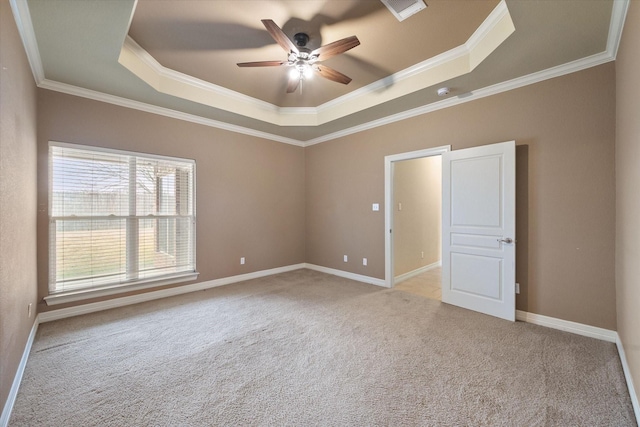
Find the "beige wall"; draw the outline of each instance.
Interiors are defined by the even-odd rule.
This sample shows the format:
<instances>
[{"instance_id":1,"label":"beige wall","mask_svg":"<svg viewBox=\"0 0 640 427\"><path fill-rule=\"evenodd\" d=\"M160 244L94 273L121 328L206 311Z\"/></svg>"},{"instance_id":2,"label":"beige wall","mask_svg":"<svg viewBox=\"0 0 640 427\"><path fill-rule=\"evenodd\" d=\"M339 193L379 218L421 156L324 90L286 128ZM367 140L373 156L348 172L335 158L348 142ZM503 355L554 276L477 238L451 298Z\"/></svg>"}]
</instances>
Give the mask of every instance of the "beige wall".
<instances>
[{"instance_id":1,"label":"beige wall","mask_svg":"<svg viewBox=\"0 0 640 427\"><path fill-rule=\"evenodd\" d=\"M637 283L640 246L640 204L635 190L639 181L638 136L638 32L628 22L638 23L638 5L632 3L617 65L611 63L304 149L45 90L38 90L37 154L35 88L7 1L0 0L1 30L1 70L0 245L0 336L1 362L0 402L4 404L33 319L26 316L27 305L46 296L48 267L47 214L47 142L53 140L191 158L197 161L198 268L201 281L305 262L379 278L384 278L384 156L449 144L456 149L510 140L517 142L517 279L521 285L517 309L616 330L616 292L613 276L618 275L617 321L637 384L640 367L637 305L640 295ZM617 266L614 259L616 172L617 165L618 193ZM617 163L614 150L616 72L618 80ZM36 279L36 220L38 229L38 273ZM373 213L370 203L380 203L382 210ZM245 256L248 264L240 266L239 257ZM350 255L348 264L341 261L344 254ZM368 258L369 266L362 266L362 257ZM36 202L36 154L37 160L37 207Z\"/></svg>"},{"instance_id":2,"label":"beige wall","mask_svg":"<svg viewBox=\"0 0 640 427\"><path fill-rule=\"evenodd\" d=\"M394 224L393 228L394 246L393 250L394 262L394 276L399 276L440 261L441 253L441 156L436 156L393 162L393 185L394 205L393 214Z\"/></svg>"},{"instance_id":3,"label":"beige wall","mask_svg":"<svg viewBox=\"0 0 640 427\"><path fill-rule=\"evenodd\" d=\"M36 86L17 31L8 0L0 0L0 412L4 407L24 348L35 319L36 299L36 105ZM28 304L33 304L32 316L28 316Z\"/></svg>"},{"instance_id":4,"label":"beige wall","mask_svg":"<svg viewBox=\"0 0 640 427\"><path fill-rule=\"evenodd\" d=\"M309 147L306 151L307 262L382 279L384 274L384 156L450 144L455 149L512 140L516 140L517 266L516 280L521 284L521 293L517 298L517 309L609 329L616 330L614 273L615 195L614 149L615 127L615 68L610 63L586 70L367 131ZM363 266L358 262L342 263L342 254L349 254L355 261L367 256L370 265ZM381 203L381 212L372 212L371 203Z\"/></svg>"},{"instance_id":5,"label":"beige wall","mask_svg":"<svg viewBox=\"0 0 640 427\"><path fill-rule=\"evenodd\" d=\"M197 270L201 273L197 282L301 263L305 262L304 225L304 153L303 148L248 136L77 97L40 89L38 93L38 232L38 294L41 299L47 294L48 254L48 222L47 217L48 195L47 155L49 141L55 141L105 147L196 159ZM240 265L239 259L246 256L246 265ZM50 309L42 304L41 310Z\"/></svg>"},{"instance_id":6,"label":"beige wall","mask_svg":"<svg viewBox=\"0 0 640 427\"><path fill-rule=\"evenodd\" d=\"M616 64L616 219L616 290L618 330L637 392L640 387L640 77L640 9L640 2L630 2Z\"/></svg>"}]
</instances>

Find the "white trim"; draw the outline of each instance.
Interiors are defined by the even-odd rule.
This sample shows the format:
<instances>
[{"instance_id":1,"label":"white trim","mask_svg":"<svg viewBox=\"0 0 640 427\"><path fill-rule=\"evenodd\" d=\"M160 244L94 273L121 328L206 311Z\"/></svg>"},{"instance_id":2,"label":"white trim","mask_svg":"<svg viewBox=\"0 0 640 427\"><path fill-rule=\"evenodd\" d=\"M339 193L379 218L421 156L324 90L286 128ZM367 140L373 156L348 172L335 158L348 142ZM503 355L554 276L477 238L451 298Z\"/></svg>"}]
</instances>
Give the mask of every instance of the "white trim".
<instances>
[{"instance_id":1,"label":"white trim","mask_svg":"<svg viewBox=\"0 0 640 427\"><path fill-rule=\"evenodd\" d=\"M441 260L433 263L419 268L400 275L394 277L394 286L404 281L441 266Z\"/></svg>"},{"instance_id":2,"label":"white trim","mask_svg":"<svg viewBox=\"0 0 640 427\"><path fill-rule=\"evenodd\" d=\"M174 110L95 91L45 79L39 83L38 87L63 93L168 117L242 134L302 147L306 147L350 135L436 111L512 90L603 64L614 60L606 51L598 54L555 67L476 90L463 96L454 97L405 111L305 141L286 137L256 130L245 127Z\"/></svg>"},{"instance_id":3,"label":"white trim","mask_svg":"<svg viewBox=\"0 0 640 427\"><path fill-rule=\"evenodd\" d=\"M44 80L44 71L32 21L28 5L26 0L10 0L11 9L28 59L36 84Z\"/></svg>"},{"instance_id":4,"label":"white trim","mask_svg":"<svg viewBox=\"0 0 640 427\"><path fill-rule=\"evenodd\" d=\"M118 298L66 308L44 312L39 314L40 322L47 322L64 318L76 316L129 305L207 289L253 279L305 268L305 264L297 264L288 266L281 267L228 277L155 291L124 297Z\"/></svg>"},{"instance_id":5,"label":"white trim","mask_svg":"<svg viewBox=\"0 0 640 427\"><path fill-rule=\"evenodd\" d=\"M71 95L107 103L163 116L194 123L229 131L283 143L298 146L304 146L304 142L299 140L293 139L232 124L170 109L132 100L63 83L53 81L45 79L37 87Z\"/></svg>"},{"instance_id":6,"label":"white trim","mask_svg":"<svg viewBox=\"0 0 640 427\"><path fill-rule=\"evenodd\" d=\"M615 59L617 57L617 53L622 35L623 28L628 10L630 0L614 0L608 35L606 51Z\"/></svg>"},{"instance_id":7,"label":"white trim","mask_svg":"<svg viewBox=\"0 0 640 427\"><path fill-rule=\"evenodd\" d=\"M316 271L345 278L361 282L378 286L386 287L384 280L372 277L362 275L341 270L316 265L312 264L306 263L305 268Z\"/></svg>"},{"instance_id":8,"label":"white trim","mask_svg":"<svg viewBox=\"0 0 640 427\"><path fill-rule=\"evenodd\" d=\"M616 331L606 329L537 314L516 310L516 320L534 324L575 334L610 342L616 344L617 349L634 411L637 424L640 425L640 405L626 357L623 344L619 335Z\"/></svg>"},{"instance_id":9,"label":"white trim","mask_svg":"<svg viewBox=\"0 0 640 427\"><path fill-rule=\"evenodd\" d=\"M7 427L36 334L39 324L46 322L107 309L165 297L173 295L158 295L164 291L159 291L140 295L140 296L155 294L150 298L133 301L128 298L126 302L119 304L113 304L108 307L104 307L100 303L88 304L80 307L85 309L73 310L77 307L41 313L37 315L28 338L6 402L0 417L0 427ZM516 315L517 320L574 333L615 343L618 351L637 422L640 426L640 406L631 375L622 342L617 332L595 327L517 310ZM380 286L385 286L384 282L378 279L311 264L302 263L294 265L215 280L206 283L218 282L213 286L219 286L294 270L305 268ZM187 289L184 293L205 289ZM120 298L116 301L123 300L127 298ZM237 281L233 279L243 278Z\"/></svg>"},{"instance_id":10,"label":"white trim","mask_svg":"<svg viewBox=\"0 0 640 427\"><path fill-rule=\"evenodd\" d=\"M57 147L66 149L84 151L86 155L86 151L112 154L114 155L142 157L173 162L188 163L192 164L195 169L196 161L193 159L168 156L149 153L118 149L115 149L99 146L84 145L80 144L63 142L51 140L47 142L49 147Z\"/></svg>"},{"instance_id":11,"label":"white trim","mask_svg":"<svg viewBox=\"0 0 640 427\"><path fill-rule=\"evenodd\" d=\"M394 270L393 259L393 240L392 236L393 222L393 163L397 161L409 160L414 159L439 155L451 151L451 145L443 146L420 150L385 156L384 165L385 219L385 275L384 286L392 288L395 280L393 270Z\"/></svg>"},{"instance_id":12,"label":"white trim","mask_svg":"<svg viewBox=\"0 0 640 427\"><path fill-rule=\"evenodd\" d=\"M617 339L617 332L615 331L574 322L541 315L518 310L516 310L516 320L522 321L559 330L565 331L584 336L598 339L613 343L615 343Z\"/></svg>"},{"instance_id":13,"label":"white trim","mask_svg":"<svg viewBox=\"0 0 640 427\"><path fill-rule=\"evenodd\" d=\"M495 26L499 24L506 15L509 15L509 11L505 1L502 0L490 13L465 43L466 48L470 51L472 51L493 31Z\"/></svg>"},{"instance_id":14,"label":"white trim","mask_svg":"<svg viewBox=\"0 0 640 427\"><path fill-rule=\"evenodd\" d=\"M614 0L606 51L598 54L505 82L476 90L463 96L451 98L339 131L305 141L268 133L203 117L149 104L49 80L44 77L44 72L26 0L10 0L12 10L37 86L42 88L160 115L238 133L288 144L305 147L339 138L417 116L496 94L582 70L615 60L629 3L629 0ZM330 107L337 99L321 105L316 109L304 108L300 112L305 115ZM483 31L484 22L466 43L473 44ZM280 108L281 113L287 115L295 115L296 108ZM374 83L369 87L377 88ZM344 97L354 96L349 94Z\"/></svg>"},{"instance_id":15,"label":"white trim","mask_svg":"<svg viewBox=\"0 0 640 427\"><path fill-rule=\"evenodd\" d=\"M52 306L72 302L113 295L167 285L181 283L197 279L199 272L190 272L185 274L177 274L170 277L158 278L154 278L143 280L138 280L131 284L125 283L94 289L80 290L62 293L53 293L43 298L48 306Z\"/></svg>"},{"instance_id":16,"label":"white trim","mask_svg":"<svg viewBox=\"0 0 640 427\"><path fill-rule=\"evenodd\" d=\"M39 323L39 316L36 316L29 335L19 364L8 396L3 409L0 419L0 427L4 427L8 426L11 414L18 392L26 366L32 345L34 341Z\"/></svg>"},{"instance_id":17,"label":"white trim","mask_svg":"<svg viewBox=\"0 0 640 427\"><path fill-rule=\"evenodd\" d=\"M409 67L396 73L365 86L340 97L327 102L317 107L318 114L325 113L330 110L339 107L343 104L365 97L372 93L382 91L397 83L448 63L465 57L469 53L464 44L448 51Z\"/></svg>"},{"instance_id":18,"label":"white trim","mask_svg":"<svg viewBox=\"0 0 640 427\"><path fill-rule=\"evenodd\" d=\"M640 404L635 389L632 377L630 371L626 357L623 344L620 337L618 333L616 333L616 341L615 341L618 351L623 370L627 385L628 390L632 403L636 419L636 423L640 426Z\"/></svg>"},{"instance_id":19,"label":"white trim","mask_svg":"<svg viewBox=\"0 0 640 427\"><path fill-rule=\"evenodd\" d=\"M357 133L440 110L523 87L603 64L615 60L604 52L595 55L545 70L476 90L466 94L418 107L352 127L306 141L303 145L306 147Z\"/></svg>"},{"instance_id":20,"label":"white trim","mask_svg":"<svg viewBox=\"0 0 640 427\"><path fill-rule=\"evenodd\" d=\"M286 114L282 114L283 109L277 106L165 67L139 45L128 35L122 46L118 61L124 67L159 92L260 120L280 126L318 126L400 97L441 82L470 72L515 31L505 0L501 0L468 40L463 44L326 103L316 108L308 107L302 109L286 108Z\"/></svg>"}]
</instances>

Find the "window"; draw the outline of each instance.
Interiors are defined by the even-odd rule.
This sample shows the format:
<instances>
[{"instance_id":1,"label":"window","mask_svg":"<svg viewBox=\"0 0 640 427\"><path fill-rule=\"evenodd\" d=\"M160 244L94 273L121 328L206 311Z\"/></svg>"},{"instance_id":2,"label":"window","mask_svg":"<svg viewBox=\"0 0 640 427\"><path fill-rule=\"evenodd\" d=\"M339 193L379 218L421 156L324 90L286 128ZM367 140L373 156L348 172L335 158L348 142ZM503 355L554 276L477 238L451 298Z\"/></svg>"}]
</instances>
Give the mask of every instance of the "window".
<instances>
[{"instance_id":1,"label":"window","mask_svg":"<svg viewBox=\"0 0 640 427\"><path fill-rule=\"evenodd\" d=\"M197 273L195 269L195 212L194 187L195 161L189 160L58 143L50 143L49 154L50 176L50 246L50 265L49 284L50 296L145 284L155 284L159 281L170 279L174 282Z\"/></svg>"}]
</instances>

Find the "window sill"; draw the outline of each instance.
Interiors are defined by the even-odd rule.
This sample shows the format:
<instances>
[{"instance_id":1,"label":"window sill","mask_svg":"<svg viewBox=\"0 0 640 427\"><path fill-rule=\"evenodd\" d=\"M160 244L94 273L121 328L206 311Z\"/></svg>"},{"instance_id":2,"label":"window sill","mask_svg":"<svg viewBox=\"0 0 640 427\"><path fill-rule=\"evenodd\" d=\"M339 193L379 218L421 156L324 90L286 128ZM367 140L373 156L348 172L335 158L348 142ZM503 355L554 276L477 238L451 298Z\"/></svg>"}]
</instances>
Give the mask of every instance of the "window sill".
<instances>
[{"instance_id":1,"label":"window sill","mask_svg":"<svg viewBox=\"0 0 640 427\"><path fill-rule=\"evenodd\" d=\"M80 290L68 292L63 292L49 295L43 298L48 306L49 306L107 296L149 288L179 283L197 279L199 272L190 272L175 275L138 281L133 284L121 284L92 289Z\"/></svg>"}]
</instances>

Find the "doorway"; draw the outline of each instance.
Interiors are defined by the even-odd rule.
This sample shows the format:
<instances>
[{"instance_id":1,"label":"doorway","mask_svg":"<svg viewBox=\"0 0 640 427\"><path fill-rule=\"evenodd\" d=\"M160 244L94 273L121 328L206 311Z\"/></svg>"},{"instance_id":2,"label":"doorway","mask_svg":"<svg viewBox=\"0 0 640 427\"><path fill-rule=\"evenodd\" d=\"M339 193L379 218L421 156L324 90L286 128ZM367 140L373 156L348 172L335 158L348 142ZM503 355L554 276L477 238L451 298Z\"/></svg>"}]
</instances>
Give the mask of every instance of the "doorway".
<instances>
[{"instance_id":1,"label":"doorway","mask_svg":"<svg viewBox=\"0 0 640 427\"><path fill-rule=\"evenodd\" d=\"M394 170L399 161L439 155L442 159L442 250L442 302L513 321L515 315L515 140L492 144L451 151L449 146L400 154L385 157L385 284L390 288L395 285L394 228L395 197L394 190Z\"/></svg>"},{"instance_id":2,"label":"doorway","mask_svg":"<svg viewBox=\"0 0 640 427\"><path fill-rule=\"evenodd\" d=\"M385 221L387 233L385 237L386 285L434 299L441 299L441 203L442 197L441 174L441 158L443 153L450 151L450 146L444 146L385 157Z\"/></svg>"}]
</instances>

